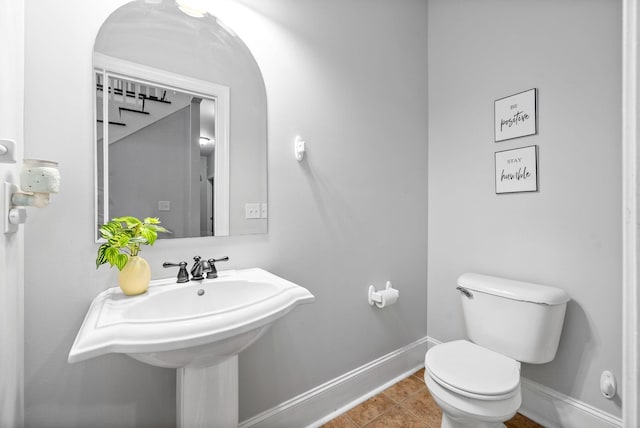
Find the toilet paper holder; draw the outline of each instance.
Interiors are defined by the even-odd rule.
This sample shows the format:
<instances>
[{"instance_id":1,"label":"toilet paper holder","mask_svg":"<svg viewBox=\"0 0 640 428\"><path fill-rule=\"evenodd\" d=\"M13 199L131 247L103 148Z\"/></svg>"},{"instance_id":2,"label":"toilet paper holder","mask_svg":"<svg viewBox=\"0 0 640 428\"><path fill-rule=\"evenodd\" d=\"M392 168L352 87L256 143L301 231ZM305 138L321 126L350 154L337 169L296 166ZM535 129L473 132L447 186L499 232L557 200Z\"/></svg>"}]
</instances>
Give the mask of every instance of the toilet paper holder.
<instances>
[{"instance_id":1,"label":"toilet paper holder","mask_svg":"<svg viewBox=\"0 0 640 428\"><path fill-rule=\"evenodd\" d=\"M368 301L369 305L374 306L374 305L379 308L383 308L390 305L395 303L399 297L399 290L393 288L391 282L387 280L385 289L377 291L373 285L370 285L368 289Z\"/></svg>"}]
</instances>

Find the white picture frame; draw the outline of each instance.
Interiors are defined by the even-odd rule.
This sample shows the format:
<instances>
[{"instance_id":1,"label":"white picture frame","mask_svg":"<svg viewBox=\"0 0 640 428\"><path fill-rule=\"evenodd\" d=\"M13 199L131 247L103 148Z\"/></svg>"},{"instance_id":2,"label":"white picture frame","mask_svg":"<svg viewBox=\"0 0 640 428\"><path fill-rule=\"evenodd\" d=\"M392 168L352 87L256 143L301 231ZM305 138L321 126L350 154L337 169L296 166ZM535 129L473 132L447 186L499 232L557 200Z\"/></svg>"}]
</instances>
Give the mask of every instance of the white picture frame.
<instances>
[{"instance_id":1,"label":"white picture frame","mask_svg":"<svg viewBox=\"0 0 640 428\"><path fill-rule=\"evenodd\" d=\"M533 145L525 147L495 152L495 190L496 194L527 192L538 192L537 162L537 146Z\"/></svg>"},{"instance_id":2,"label":"white picture frame","mask_svg":"<svg viewBox=\"0 0 640 428\"><path fill-rule=\"evenodd\" d=\"M533 135L537 133L537 87L529 90L513 95L499 99L494 102L494 128L495 142L503 141L524 136Z\"/></svg>"}]
</instances>

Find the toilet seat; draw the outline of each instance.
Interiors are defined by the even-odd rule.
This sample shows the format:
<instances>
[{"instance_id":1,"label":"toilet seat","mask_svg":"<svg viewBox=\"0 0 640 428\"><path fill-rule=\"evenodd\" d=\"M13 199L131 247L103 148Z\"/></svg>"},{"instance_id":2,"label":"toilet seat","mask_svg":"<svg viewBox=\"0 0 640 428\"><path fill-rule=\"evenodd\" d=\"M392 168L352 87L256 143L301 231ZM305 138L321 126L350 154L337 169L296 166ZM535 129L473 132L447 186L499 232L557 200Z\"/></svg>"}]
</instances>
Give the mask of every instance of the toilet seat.
<instances>
[{"instance_id":1,"label":"toilet seat","mask_svg":"<svg viewBox=\"0 0 640 428\"><path fill-rule=\"evenodd\" d=\"M443 387L464 396L480 400L503 400L514 396L519 392L520 382L520 362L465 340L459 340L438 345L430 349L425 356L425 369L434 380Z\"/></svg>"},{"instance_id":2,"label":"toilet seat","mask_svg":"<svg viewBox=\"0 0 640 428\"><path fill-rule=\"evenodd\" d=\"M517 411L520 407L522 402L521 388L518 388L513 396L503 400L483 400L466 397L451 390L441 385L431 376L425 370L425 382L433 399L443 412L443 421L447 415L448 423L445 427L468 428L488 427L497 428L497 427L504 428L500 423L510 419ZM451 420L456 421L453 424Z\"/></svg>"}]
</instances>

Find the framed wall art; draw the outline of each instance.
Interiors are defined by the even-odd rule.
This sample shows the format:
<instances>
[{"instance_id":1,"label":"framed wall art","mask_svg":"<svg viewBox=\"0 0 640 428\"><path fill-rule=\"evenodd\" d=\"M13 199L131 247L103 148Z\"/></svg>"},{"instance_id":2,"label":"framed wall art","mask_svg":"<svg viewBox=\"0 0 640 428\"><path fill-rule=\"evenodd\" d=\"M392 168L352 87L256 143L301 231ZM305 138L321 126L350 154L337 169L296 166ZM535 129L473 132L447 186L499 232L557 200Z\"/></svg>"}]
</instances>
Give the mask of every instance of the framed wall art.
<instances>
[{"instance_id":1,"label":"framed wall art","mask_svg":"<svg viewBox=\"0 0 640 428\"><path fill-rule=\"evenodd\" d=\"M524 192L534 192L538 190L537 166L537 145L496 152L495 155L495 188L496 194Z\"/></svg>"},{"instance_id":2,"label":"framed wall art","mask_svg":"<svg viewBox=\"0 0 640 428\"><path fill-rule=\"evenodd\" d=\"M536 88L496 100L494 104L495 138L495 142L536 134L537 132L537 89Z\"/></svg>"}]
</instances>

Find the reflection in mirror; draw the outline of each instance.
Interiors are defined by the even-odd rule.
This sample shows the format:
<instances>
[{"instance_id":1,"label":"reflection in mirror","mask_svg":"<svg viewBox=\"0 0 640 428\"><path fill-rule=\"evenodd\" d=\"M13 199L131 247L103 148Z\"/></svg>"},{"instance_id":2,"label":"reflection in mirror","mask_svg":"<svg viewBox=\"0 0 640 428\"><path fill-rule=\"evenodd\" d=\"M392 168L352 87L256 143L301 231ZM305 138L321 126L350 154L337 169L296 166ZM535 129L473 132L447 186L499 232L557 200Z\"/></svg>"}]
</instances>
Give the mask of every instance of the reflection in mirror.
<instances>
[{"instance_id":1,"label":"reflection in mirror","mask_svg":"<svg viewBox=\"0 0 640 428\"><path fill-rule=\"evenodd\" d=\"M96 106L97 122L104 124L105 117L109 124L107 135L108 144L107 153L99 153L100 159L108 158L110 167L106 178L102 162L98 163L98 193L104 193L103 181L107 179L109 192L108 207L103 206L106 201L98 199L99 223L104 222L104 212L110 218L131 215L143 218L150 212L157 210L161 213L163 225L172 231L172 237L214 236L216 231L229 227L214 216L215 172L216 99L209 99L188 93L143 83L130 78L107 76L101 72L96 72ZM223 211L221 220L226 220L225 212L229 201L218 198L218 208ZM102 127L98 127L97 136L98 147L103 150L104 132ZM108 79L107 99L102 98L105 92L103 80ZM169 165L168 170L156 168L156 164ZM146 163L152 154L153 164ZM107 115L102 114L106 105Z\"/></svg>"},{"instance_id":2,"label":"reflection in mirror","mask_svg":"<svg viewBox=\"0 0 640 428\"><path fill-rule=\"evenodd\" d=\"M153 1L137 0L122 6L107 19L98 33L94 47L96 174L96 227L114 217L125 215L158 217L173 233L161 237L168 238L266 233L266 215L248 215L247 206L267 206L266 118L266 93L261 73L250 51L232 31L210 15L197 18L181 12L173 0Z\"/></svg>"}]
</instances>

